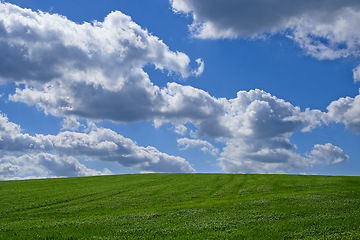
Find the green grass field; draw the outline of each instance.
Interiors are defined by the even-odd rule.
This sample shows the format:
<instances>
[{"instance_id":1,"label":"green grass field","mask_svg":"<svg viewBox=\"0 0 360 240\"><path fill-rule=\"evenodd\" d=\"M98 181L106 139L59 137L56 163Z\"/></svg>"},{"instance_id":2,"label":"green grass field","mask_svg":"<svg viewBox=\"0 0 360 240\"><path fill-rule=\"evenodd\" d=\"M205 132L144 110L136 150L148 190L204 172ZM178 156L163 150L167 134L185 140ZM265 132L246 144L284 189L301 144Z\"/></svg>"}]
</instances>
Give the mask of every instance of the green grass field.
<instances>
[{"instance_id":1,"label":"green grass field","mask_svg":"<svg viewBox=\"0 0 360 240\"><path fill-rule=\"evenodd\" d=\"M0 239L141 239L145 238L170 239L174 238L185 239L280 239L288 238L325 239L360 239L360 177L237 174L142 174L138 175L126 175L34 180L0 182L0 197L1 201L0 218Z\"/></svg>"}]
</instances>

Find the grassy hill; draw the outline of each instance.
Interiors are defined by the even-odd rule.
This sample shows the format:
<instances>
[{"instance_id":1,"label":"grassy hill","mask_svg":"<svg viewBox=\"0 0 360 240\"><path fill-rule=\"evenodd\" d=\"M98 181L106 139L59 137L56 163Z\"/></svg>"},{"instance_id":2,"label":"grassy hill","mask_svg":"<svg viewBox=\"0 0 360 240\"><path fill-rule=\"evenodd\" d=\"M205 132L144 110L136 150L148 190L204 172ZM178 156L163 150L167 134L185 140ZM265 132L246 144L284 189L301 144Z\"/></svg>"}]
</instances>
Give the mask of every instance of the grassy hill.
<instances>
[{"instance_id":1,"label":"grassy hill","mask_svg":"<svg viewBox=\"0 0 360 240\"><path fill-rule=\"evenodd\" d=\"M147 174L143 175L126 175L34 180L0 182L0 239L138 239L142 238L217 239L277 239L281 238L346 239L360 239L360 177L309 176L287 175L223 174Z\"/></svg>"}]
</instances>

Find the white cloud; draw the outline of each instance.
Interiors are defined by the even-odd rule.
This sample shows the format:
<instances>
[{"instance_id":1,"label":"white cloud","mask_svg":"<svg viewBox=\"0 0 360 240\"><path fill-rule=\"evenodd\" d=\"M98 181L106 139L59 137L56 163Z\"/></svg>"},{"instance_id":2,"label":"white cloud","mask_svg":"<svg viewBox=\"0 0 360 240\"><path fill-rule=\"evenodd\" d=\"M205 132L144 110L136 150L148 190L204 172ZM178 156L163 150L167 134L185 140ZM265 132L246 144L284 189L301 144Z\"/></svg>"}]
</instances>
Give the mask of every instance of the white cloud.
<instances>
[{"instance_id":1,"label":"white cloud","mask_svg":"<svg viewBox=\"0 0 360 240\"><path fill-rule=\"evenodd\" d=\"M198 76L202 74L204 70L205 66L204 62L203 60L199 58L199 59L194 60L198 63L199 66L198 69L197 69L192 72L194 74L192 75Z\"/></svg>"},{"instance_id":2,"label":"white cloud","mask_svg":"<svg viewBox=\"0 0 360 240\"><path fill-rule=\"evenodd\" d=\"M226 114L223 119L224 124L232 134L234 137L244 137L258 139L263 139L286 136L292 133L297 129L312 123L310 122L306 122L300 109L287 102L261 90L255 89L256 90L244 91L239 91L237 94L237 98L228 100L228 102Z\"/></svg>"},{"instance_id":3,"label":"white cloud","mask_svg":"<svg viewBox=\"0 0 360 240\"><path fill-rule=\"evenodd\" d=\"M28 85L37 79L26 80L26 85L18 89L9 99L42 108L47 113L57 116L64 116L68 118L63 123L64 127L78 127L77 123L68 121L77 117L124 122L154 120L158 123L170 121L181 123L192 122L198 129L198 136L219 137L228 137L239 131L253 131L257 134L272 134L268 131L277 131L276 128L291 132L299 126L305 127L299 110L282 101L285 107L280 108L284 111L282 120L266 111L272 111L274 101L264 101L253 98L245 101L245 106L238 107L235 102L242 99L231 100L214 98L207 92L188 86L184 86L174 83L169 83L162 89L152 83L141 67L151 63L161 68L181 73L184 77L191 74L185 54L171 52L165 44L131 21L130 17L118 12L110 13L103 22L77 24L61 16L42 13L37 13L8 4L3 4L2 19L6 34L1 41L8 44L10 42L15 45L20 41L25 50L34 54L38 52L42 54L37 59L43 59L53 56L53 42L60 43L73 55L67 55L64 63L54 62L54 69L64 69L54 78L50 78L43 84ZM24 27L33 35L28 42L24 40L29 36L16 32ZM263 122L273 123L272 128L266 128L266 124L253 121L257 118L269 118ZM204 64L201 59L196 59L200 67L193 74L200 74L203 70ZM248 95L267 95L256 91L251 91ZM49 52L44 52L47 48L40 47L43 43L47 44ZM234 121L241 122L242 126L232 125ZM80 56L85 56L85 60L78 58L77 52L81 52ZM70 68L66 68L69 62L73 62ZM263 132L256 128L265 128ZM237 112L235 108L243 109ZM27 60L32 61L31 55ZM164 61L162 65L157 61ZM238 92L246 96L247 93Z\"/></svg>"},{"instance_id":4,"label":"white cloud","mask_svg":"<svg viewBox=\"0 0 360 240\"><path fill-rule=\"evenodd\" d=\"M194 137L201 137L206 136L223 142L226 146L220 154L219 162L224 171L243 171L247 169L253 171L272 171L278 169L282 170L300 168L310 164L301 164L302 160L307 162L306 158L296 153L296 147L288 140L294 132L298 130L308 131L327 122L327 115L318 110L309 110L303 111L287 102L261 90L240 91L235 99L218 99L213 97L206 92L189 86L184 86L174 83L168 83L167 87L160 90L162 96L161 107L156 109L157 113L152 118L159 121L157 125L166 122L173 122L177 126L187 123L192 124L198 129ZM114 150L117 145L117 141L112 141L105 143L105 139L95 141L96 145L102 142L102 146L94 147L94 146L82 148L82 144L63 147L63 151L68 151L72 154L81 156L86 153L95 154L103 148L107 148L103 154L102 160L108 160L106 156L114 154L122 165L152 171L166 171L159 169L161 164L165 167L169 162L178 163L177 171L194 171L183 159L175 157L172 161L164 161L160 164L156 164L152 157L154 152L144 162L138 159L148 156L147 149L139 147L134 147L130 163ZM71 133L70 142L77 143L77 138L84 139L89 135L95 136L102 131L95 128L86 136L81 133ZM62 145L51 140L51 143L55 144L57 150ZM242 163L243 159L248 159L246 166ZM55 137L59 138L66 133L62 133ZM116 106L117 102L108 101ZM90 105L83 109L92 109ZM135 152L145 153L139 156ZM165 160L171 157L163 155ZM213 153L212 148L207 148ZM149 162L151 167L146 167ZM168 164L168 169L173 169ZM89 103L90 98L84 104ZM109 161L115 161L112 157ZM140 164L134 164L139 160ZM186 166L184 169L178 166ZM94 96L93 93L87 96ZM292 162L291 159L298 159ZM107 139L112 139L108 135ZM204 147L203 151L208 151ZM180 133L181 128L177 129ZM104 95L105 100L107 95Z\"/></svg>"},{"instance_id":5,"label":"white cloud","mask_svg":"<svg viewBox=\"0 0 360 240\"><path fill-rule=\"evenodd\" d=\"M191 75L198 76L204 71L204 62L200 59L195 60L199 66L194 70L189 67L190 59L184 53L171 51L163 42L140 27L127 16L118 11L110 13L103 22L77 24L62 16L24 9L8 3L0 3L0 29L4 34L0 34L0 50L4 53L0 57L0 80L4 82L14 81L22 84L9 99L42 108L46 113L61 117L66 117L62 127L73 129L80 125L70 120L79 117L101 120L107 119L122 122L128 122L166 118L170 113L163 111L169 97L167 93L170 89L161 89L152 83L142 68L151 63L156 68L178 73L184 78ZM186 118L188 113L184 112L182 117Z\"/></svg>"},{"instance_id":6,"label":"white cloud","mask_svg":"<svg viewBox=\"0 0 360 240\"><path fill-rule=\"evenodd\" d=\"M312 160L295 152L297 147L290 142L290 138L294 132L300 129L303 131L309 131L314 128L328 122L326 114L318 110L310 110L308 109L304 112L287 102L261 90L252 90L247 92L243 91L238 92L237 98L229 100L227 112L222 121L230 133L232 133L231 137L223 139L226 145L220 154L219 163L224 171L233 172L270 172L287 171L306 168L313 166Z\"/></svg>"},{"instance_id":7,"label":"white cloud","mask_svg":"<svg viewBox=\"0 0 360 240\"><path fill-rule=\"evenodd\" d=\"M14 101L22 101L30 105L34 104L44 109L48 113L58 116L82 116L86 118L101 119L115 119L119 121L134 121L151 119L156 113L156 107L162 100L160 89L152 83L142 68L151 63L156 68L180 74L183 78L193 75L199 75L203 70L203 61L197 60L199 67L196 71L189 67L190 59L184 53L171 51L163 42L140 27L127 16L118 11L110 13L103 22L77 24L62 16L23 9L9 3L0 3L0 36L0 49L2 53L0 57L0 81L5 82L14 81L24 83L10 99ZM115 115L114 107L118 115Z\"/></svg>"},{"instance_id":8,"label":"white cloud","mask_svg":"<svg viewBox=\"0 0 360 240\"><path fill-rule=\"evenodd\" d=\"M192 124L197 130L191 137L206 137L222 141L226 146L220 153L219 163L225 171L269 171L293 169L311 166L309 159L296 153L296 148L288 139L297 130L308 131L327 122L327 115L317 110L303 110L262 90L240 91L235 99L216 98L202 90L174 83L167 83L166 87L160 88L152 82L142 68L150 63L156 68L180 74L183 78L193 75L200 75L204 69L204 62L197 58L198 68L192 71L189 66L190 60L184 53L171 51L163 42L140 27L127 16L119 12L110 13L103 22L77 24L62 16L23 9L7 3L0 3L0 52L0 77L3 82L16 82L21 83L9 99L39 107L49 114L65 118L62 128L75 129L80 126L76 118L103 120L109 120L117 122L152 121L158 126L166 122L170 122L177 126L175 130L182 134L187 133L184 124ZM194 170L185 159L165 154L152 147L142 147L109 129L98 128L94 125L85 133L65 131L55 135L40 135L33 136L21 133L19 126L10 122L2 115L0 123L5 126L1 131L0 152L4 155L27 152L36 153L44 151L63 157L71 156L119 162L122 166L136 168L142 171L171 172L193 172ZM175 0L171 3L180 11L193 11L194 23L202 25L199 33L215 37L258 36L265 32L280 31L295 16L299 19L307 12L307 4L297 3L298 9L287 4L280 16L273 5L269 16L264 15L264 19L256 19L259 15L247 14L247 8L242 9L245 15L240 14L235 7L228 8L227 2L179 0ZM203 146L203 151L215 152L215 148L197 139L187 139L185 144L192 147L195 143ZM214 19L223 19L220 25L205 18L208 10L214 12ZM266 11L269 4L266 0L260 9L254 7L254 11ZM292 26L294 34L301 30L300 23ZM240 23L233 20L234 26L227 27L232 17L239 18ZM202 9L204 2L210 8L200 14L197 9ZM328 10L338 13L334 6L330 6ZM248 21L249 17L254 18L254 22ZM212 8L221 2L219 8ZM278 0L278 5L286 2ZM246 26L250 23L257 27ZM206 20L211 25L205 26ZM230 10L230 14L223 14ZM299 12L294 15L292 11Z\"/></svg>"},{"instance_id":9,"label":"white cloud","mask_svg":"<svg viewBox=\"0 0 360 240\"><path fill-rule=\"evenodd\" d=\"M210 142L203 140L197 139L181 138L177 140L178 146L182 147L181 148L181 150L185 150L189 148L196 147L201 147L201 150L214 156L217 156L219 152L219 149L214 147Z\"/></svg>"},{"instance_id":10,"label":"white cloud","mask_svg":"<svg viewBox=\"0 0 360 240\"><path fill-rule=\"evenodd\" d=\"M75 117L67 117L62 121L61 126L62 124L62 129L76 130L80 128L82 126L77 120Z\"/></svg>"},{"instance_id":11,"label":"white cloud","mask_svg":"<svg viewBox=\"0 0 360 240\"><path fill-rule=\"evenodd\" d=\"M359 56L360 44L360 33L357 24L360 20L360 9L347 7L339 9L330 16L328 12L325 16L320 17L315 15L305 15L293 20L288 26L291 31L288 36L293 40L310 55L319 59L334 59L351 56L352 55Z\"/></svg>"},{"instance_id":12,"label":"white cloud","mask_svg":"<svg viewBox=\"0 0 360 240\"><path fill-rule=\"evenodd\" d=\"M0 156L35 154L46 152L57 155L51 161L47 161L47 158L41 158L43 165L47 163L48 169L59 169L68 170L68 176L74 173L67 164L62 161L55 161L60 156L68 162L75 164L75 159L80 157L91 160L98 160L116 162L126 167L136 168L140 170L162 172L194 172L194 170L185 159L160 152L155 148L150 146L146 147L138 146L135 142L118 134L110 129L98 128L93 125L88 133L72 132L69 131L61 132L57 135L43 135L39 134L35 136L21 133L20 127L13 123L9 122L5 115L0 115Z\"/></svg>"},{"instance_id":13,"label":"white cloud","mask_svg":"<svg viewBox=\"0 0 360 240\"><path fill-rule=\"evenodd\" d=\"M174 11L180 13L190 14L193 19L193 23L190 27L193 36L204 39L233 38L243 37L250 38L261 38L265 35L280 33L285 33L309 54L319 59L331 59L353 55L358 55L360 42L360 32L357 25L360 19L360 4L357 0L341 1L330 1L324 0L314 1L310 0L291 2L284 0L269 1L265 0L257 0L249 1L241 0L237 1L227 0L170 0Z\"/></svg>"},{"instance_id":14,"label":"white cloud","mask_svg":"<svg viewBox=\"0 0 360 240\"><path fill-rule=\"evenodd\" d=\"M110 174L112 173L107 168L102 171L97 171L93 169L88 168L73 157L60 157L52 154L46 153L38 153L36 154L25 154L19 157L13 156L3 156L0 161L0 180L18 179L25 178L61 177L88 176Z\"/></svg>"},{"instance_id":15,"label":"white cloud","mask_svg":"<svg viewBox=\"0 0 360 240\"><path fill-rule=\"evenodd\" d=\"M311 110L308 108L306 108L305 111L300 114L300 118L306 123L306 126L302 128L301 132L309 132L314 129L323 125L328 125L331 121L327 113L325 113L319 110L313 109L315 110Z\"/></svg>"},{"instance_id":16,"label":"white cloud","mask_svg":"<svg viewBox=\"0 0 360 240\"><path fill-rule=\"evenodd\" d=\"M357 67L353 69L353 78L355 83L358 82L360 82L360 65L358 66Z\"/></svg>"},{"instance_id":17,"label":"white cloud","mask_svg":"<svg viewBox=\"0 0 360 240\"><path fill-rule=\"evenodd\" d=\"M281 143L278 138L270 141L258 141L249 143L245 140L240 141L238 140L228 143L221 154L219 160L219 164L226 172L251 172L274 173L288 172L300 169L309 169L317 165L339 164L348 160L349 156L345 154L342 149L329 143L324 145L316 144L310 153L303 155L298 154L293 150L296 148L284 139ZM283 144L283 147L279 147L279 144ZM265 144L265 147L260 145ZM285 147L286 143L289 146ZM275 144L274 141L278 141Z\"/></svg>"},{"instance_id":18,"label":"white cloud","mask_svg":"<svg viewBox=\"0 0 360 240\"><path fill-rule=\"evenodd\" d=\"M174 130L175 132L176 133L180 135L184 135L183 136L187 134L187 127L185 125L181 124L180 125L176 125Z\"/></svg>"},{"instance_id":19,"label":"white cloud","mask_svg":"<svg viewBox=\"0 0 360 240\"><path fill-rule=\"evenodd\" d=\"M318 144L314 146L314 148L311 152L310 157L313 158L315 163L326 164L332 164L341 163L347 161L349 158L349 156L345 154L344 153L342 149L329 143L326 143L328 144L322 145Z\"/></svg>"},{"instance_id":20,"label":"white cloud","mask_svg":"<svg viewBox=\"0 0 360 240\"><path fill-rule=\"evenodd\" d=\"M194 170L184 158L173 156L160 152L155 148L150 146L146 147L139 146L131 140L124 137L109 129L100 128L96 128L87 133L62 132L55 136L49 136L49 137L54 145L54 151L60 154L64 154L72 156L79 156L108 161L117 162L126 167L136 168L141 170L161 172L193 172Z\"/></svg>"},{"instance_id":21,"label":"white cloud","mask_svg":"<svg viewBox=\"0 0 360 240\"><path fill-rule=\"evenodd\" d=\"M249 1L241 0L237 1L227 0L169 0L175 13L184 13L193 18L193 22L189 29L194 37L205 39L238 38L263 38L273 34L282 34L293 40L310 55L318 59L333 59L351 56L359 56L360 38L360 32L358 25L360 18L360 2L355 0L345 1L328 1L324 0L314 1L309 0L293 2L282 0L271 1L261 0ZM311 154L301 155L296 153L296 146L290 142L290 136L298 129L307 132L324 124L328 124L333 121L343 123L354 132L360 133L360 98L342 98L331 103L328 108L328 113L307 109L303 112L298 108L263 91L253 90L248 92L240 91L236 99L231 99L223 104L226 114L219 116L217 122L222 123L215 129L226 129L230 135L216 135L222 136L226 146L222 151L219 160L220 166L226 171L253 171L257 172L288 171L292 169L307 168L316 164L339 163L346 158L341 149L330 144L324 145L315 145L314 149ZM353 70L354 82L359 81L359 66ZM341 157L330 161L336 152Z\"/></svg>"},{"instance_id":22,"label":"white cloud","mask_svg":"<svg viewBox=\"0 0 360 240\"><path fill-rule=\"evenodd\" d=\"M327 107L328 113L329 118L334 121L338 123L342 123L348 128L354 132L360 134L360 95L358 95L353 98L349 97L341 98L335 101L334 101Z\"/></svg>"},{"instance_id":23,"label":"white cloud","mask_svg":"<svg viewBox=\"0 0 360 240\"><path fill-rule=\"evenodd\" d=\"M182 123L190 121L200 129L199 133L203 135L208 135L213 137L223 135L225 130L221 127L219 116L225 114L224 104L227 100L214 98L207 92L188 86L183 86L176 83L168 83L166 87L161 89L151 84L147 87L139 86L135 83L130 86L125 86L121 91L110 91L100 87L91 86L84 84L70 85L58 84L57 86L45 84L46 86L41 90L34 88L17 89L15 93L9 97L10 100L21 102L44 109L45 113L49 113L56 116L75 116L88 119L103 120L110 120L118 122L129 122L151 120L155 120L157 126L164 122L171 121Z\"/></svg>"},{"instance_id":24,"label":"white cloud","mask_svg":"<svg viewBox=\"0 0 360 240\"><path fill-rule=\"evenodd\" d=\"M320 111L307 109L303 112L297 107L262 90L239 91L236 98L232 99L216 99L209 96L205 93L189 87L183 94L184 89L173 91L180 95L177 100L180 103L186 103L184 96L191 96L197 100L192 102L203 101L203 103L197 103L196 106L209 106L209 110L203 112L212 112L211 118L206 116L199 118L187 119L188 123L194 124L197 128L197 132L193 137L209 136L223 142L226 146L220 151L219 164L224 171L229 172L284 172L299 169L307 169L314 165L314 158L310 158L306 155L301 155L296 152L296 146L290 142L290 138L296 130L309 131L324 124L328 124L330 120L327 114ZM205 151L217 153L211 144L203 140L195 139L182 138L178 140L178 145L186 149L190 147L203 146ZM214 110L218 103L222 108L215 112ZM172 106L182 106L178 104L172 104ZM192 99L188 97L186 99Z\"/></svg>"},{"instance_id":25,"label":"white cloud","mask_svg":"<svg viewBox=\"0 0 360 240\"><path fill-rule=\"evenodd\" d=\"M159 109L160 113L156 118L165 122L168 121L177 123L181 122L183 123L190 122L196 126L199 129L198 134L199 136L220 137L225 135L229 135L226 128L221 124L221 117L226 113L225 105L228 101L225 99L218 99L212 96L208 93L202 90L189 86L184 86L174 83L168 83L166 88L162 89L163 102L161 104Z\"/></svg>"},{"instance_id":26,"label":"white cloud","mask_svg":"<svg viewBox=\"0 0 360 240\"><path fill-rule=\"evenodd\" d=\"M148 83L148 76L142 69L145 65L153 64L156 68L178 73L185 77L191 76L191 70L189 66L190 58L182 52L173 52L160 40L132 21L130 17L118 11L112 12L101 22L77 24L60 15L33 11L29 9L24 9L8 3L0 3L0 49L3 54L0 58L1 67L0 78L4 81L20 81L47 82L56 80L64 82L74 81L79 83L84 82L88 84L98 85L109 90L118 90L134 81Z\"/></svg>"},{"instance_id":27,"label":"white cloud","mask_svg":"<svg viewBox=\"0 0 360 240\"><path fill-rule=\"evenodd\" d=\"M224 171L246 170L257 171L272 171L279 168L283 170L299 168L310 165L300 163L304 161L307 162L306 158L296 154L295 148L289 139L296 130L308 131L328 122L327 115L318 110L307 110L303 112L298 108L287 102L261 90L240 91L235 99L218 99L213 97L206 92L189 86L184 86L174 83L168 83L167 87L160 90L162 100L158 104L158 108L148 115L149 119L158 120L157 125L166 122L173 122L177 126L181 126L181 122L192 124L198 129L194 137L200 137L205 136L223 141L226 146L222 151L219 161ZM111 109L108 105L98 109L100 111L108 110L108 118L112 120L118 120L124 116L113 110L118 102L108 99L109 95L105 94L94 102L84 94L84 98L80 98L74 101L84 107L77 108L77 112L89 110L88 114L81 114L80 116L88 116L98 110L92 108L92 103L112 102ZM242 159L248 159L248 165L240 164ZM126 159L122 159L121 164L127 166ZM81 91L85 88L80 88L77 96L82 96ZM146 166L139 164L137 168L144 169ZM177 132L186 129L178 127ZM102 115L96 113L93 117ZM67 149L74 149L73 145ZM187 171L192 171L188 166ZM41 104L41 101L33 100L37 102ZM138 114L144 114L145 110ZM148 170L154 171L154 167ZM87 96L94 96L94 93ZM55 94L51 96L60 96ZM105 115L101 116L106 119ZM241 170L238 165L242 166ZM298 159L293 161L290 159ZM229 166L237 166L236 168Z\"/></svg>"}]
</instances>

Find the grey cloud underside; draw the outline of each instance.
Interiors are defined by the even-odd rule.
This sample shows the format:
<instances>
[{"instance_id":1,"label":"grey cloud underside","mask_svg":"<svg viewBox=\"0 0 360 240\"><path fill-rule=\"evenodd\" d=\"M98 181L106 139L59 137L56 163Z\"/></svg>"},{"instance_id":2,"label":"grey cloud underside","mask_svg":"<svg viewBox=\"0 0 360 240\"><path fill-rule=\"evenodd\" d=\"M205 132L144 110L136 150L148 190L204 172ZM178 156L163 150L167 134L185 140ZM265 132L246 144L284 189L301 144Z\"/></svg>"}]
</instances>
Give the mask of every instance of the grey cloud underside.
<instances>
[{"instance_id":1,"label":"grey cloud underside","mask_svg":"<svg viewBox=\"0 0 360 240\"><path fill-rule=\"evenodd\" d=\"M221 38L236 38L240 37L251 38L261 38L273 34L284 34L298 44L308 54L319 59L334 59L353 55L358 56L360 43L360 32L358 28L358 24L360 17L360 5L359 1L351 0L346 1L338 0L314 0L298 1L278 0L274 1L258 0L251 1L241 0L239 1L227 0L222 1L218 0L170 0L174 11L189 14L193 17L193 23L190 27L193 36L200 38L216 39Z\"/></svg>"},{"instance_id":2,"label":"grey cloud underside","mask_svg":"<svg viewBox=\"0 0 360 240\"><path fill-rule=\"evenodd\" d=\"M168 121L177 125L192 124L197 129L193 136L200 138L205 137L223 142L226 146L220 153L219 163L223 170L240 172L251 171L269 172L305 168L329 162L324 160L314 161L315 157L300 156L289 139L294 132L299 130L306 131L327 123L330 115L316 110L303 111L289 103L261 90L239 91L235 99L215 98L206 92L196 88L169 82L163 89L155 85L143 69L147 65L186 77L200 74L205 66L200 58L195 61L201 66L195 71L189 67L190 59L184 53L171 51L163 42L140 27L127 16L119 12L110 13L103 22L77 24L61 16L27 10L8 4L0 3L0 50L9 53L7 58L0 56L0 66L7 69L0 73L1 82L16 82L20 84L15 93L9 96L9 100L20 102L43 109L47 114L66 118L63 123L63 128L79 128L78 118L100 120L109 120L117 122L152 121L158 126ZM118 162L124 166L149 171L172 172L190 172L195 171L185 159L162 153L152 147L140 147L130 140L108 129L94 128L86 133L62 132L57 135L40 135L32 136L21 133L19 126L11 124L3 117L2 137L0 148L4 155L25 153L34 154L33 158L40 159L38 151L47 151L55 156L48 159L67 159L72 156ZM217 156L218 150L209 142L187 139L183 143L193 146L203 146L203 150ZM330 147L321 149L324 154L328 151L341 151ZM46 168L46 162L39 160L33 160ZM330 161L330 163L338 163L342 161ZM14 128L11 134L9 128ZM25 65L22 69L19 64Z\"/></svg>"},{"instance_id":3,"label":"grey cloud underside","mask_svg":"<svg viewBox=\"0 0 360 240\"><path fill-rule=\"evenodd\" d=\"M244 0L225 0L221 1L217 0L170 0L175 10L185 12L192 12L195 21L202 23L210 22L217 29L222 30L230 29L236 34L246 36L256 35L265 32L271 32L275 30L282 30L292 18L302 16L308 14L315 16L323 21L326 21L343 8L350 7L360 9L360 2L353 0L346 1L330 0L311 0L299 1L277 0L273 1L261 0L250 1Z\"/></svg>"},{"instance_id":4,"label":"grey cloud underside","mask_svg":"<svg viewBox=\"0 0 360 240\"><path fill-rule=\"evenodd\" d=\"M360 18L360 2L355 0L311 0L299 1L277 0L273 1L259 0L250 1L242 0L208 0L170 0L174 11L189 14L194 19L190 29L194 37L215 39L222 38L261 38L265 35L278 34L283 34L294 41L308 54L320 60L341 58L350 56L359 57L360 49L360 31L358 25ZM360 105L357 95L355 98L342 98L330 104L328 108L327 120L342 123L355 133L359 133ZM353 70L354 83L360 80L360 65ZM317 119L321 119L318 125L325 119L318 115ZM314 127L309 125L308 130Z\"/></svg>"},{"instance_id":5,"label":"grey cloud underside","mask_svg":"<svg viewBox=\"0 0 360 240\"><path fill-rule=\"evenodd\" d=\"M21 81L27 78L36 79L42 82L46 82L61 75L57 72L48 71L52 68L48 65L50 61L57 61L52 57L48 57L49 62L47 62L45 58L41 58L43 62L35 62L24 57L28 54L28 49L21 46L15 46L8 43L0 42L0 48L2 53L0 57L0 72L1 80L5 82L9 80L17 81Z\"/></svg>"}]
</instances>

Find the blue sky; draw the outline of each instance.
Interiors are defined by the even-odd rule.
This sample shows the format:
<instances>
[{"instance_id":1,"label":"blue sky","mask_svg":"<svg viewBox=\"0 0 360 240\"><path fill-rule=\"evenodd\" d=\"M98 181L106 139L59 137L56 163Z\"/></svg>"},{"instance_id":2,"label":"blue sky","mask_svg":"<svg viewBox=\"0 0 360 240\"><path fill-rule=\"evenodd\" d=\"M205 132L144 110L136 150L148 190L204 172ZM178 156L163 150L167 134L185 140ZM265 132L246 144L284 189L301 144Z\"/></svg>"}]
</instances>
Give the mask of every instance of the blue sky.
<instances>
[{"instance_id":1,"label":"blue sky","mask_svg":"<svg viewBox=\"0 0 360 240\"><path fill-rule=\"evenodd\" d=\"M0 180L13 179L149 172L218 172L359 175L360 163L360 94L360 60L359 56L360 36L357 23L360 18L360 4L356 1L316 1L303 1L290 6L283 0L269 2L261 0L253 1L158 0L88 1L4 1L0 3L0 112Z\"/></svg>"}]
</instances>

